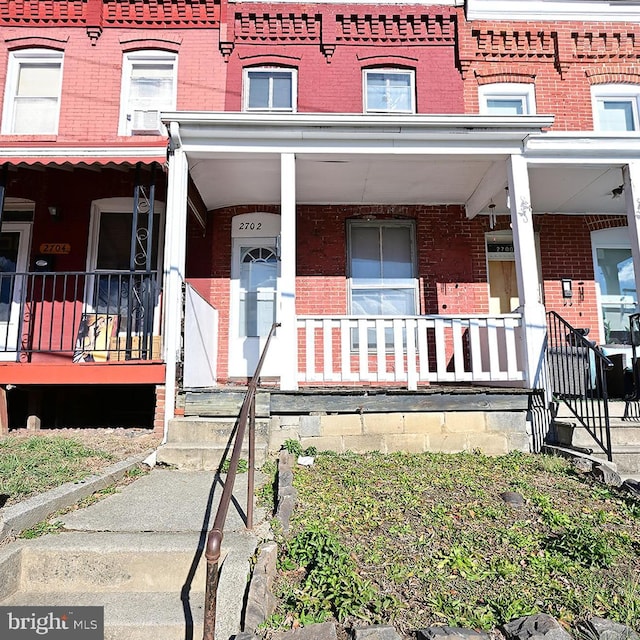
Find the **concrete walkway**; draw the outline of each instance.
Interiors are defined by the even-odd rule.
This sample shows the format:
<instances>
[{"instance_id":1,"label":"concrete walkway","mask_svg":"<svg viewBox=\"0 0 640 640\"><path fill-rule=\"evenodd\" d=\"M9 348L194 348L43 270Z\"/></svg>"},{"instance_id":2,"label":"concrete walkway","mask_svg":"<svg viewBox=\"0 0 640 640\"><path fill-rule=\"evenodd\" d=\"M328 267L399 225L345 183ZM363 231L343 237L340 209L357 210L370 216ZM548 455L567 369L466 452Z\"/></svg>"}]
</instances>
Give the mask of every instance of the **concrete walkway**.
<instances>
[{"instance_id":1,"label":"concrete walkway","mask_svg":"<svg viewBox=\"0 0 640 640\"><path fill-rule=\"evenodd\" d=\"M151 472L92 505L69 513L60 518L65 532L29 540L18 540L0 550L0 574L20 564L19 589L3 598L0 592L0 605L72 605L91 604L105 606L105 638L136 640L140 638L201 638L205 573L204 549L208 530L215 516L226 477L210 472L172 470L155 467ZM233 500L230 504L223 541L217 614L216 639L226 640L239 632L241 610L251 558L259 541L268 534L264 511L256 508L253 531L247 531L245 525L247 474L237 476ZM264 483L264 476L256 472L256 487ZM3 569L2 556L10 559Z\"/></svg>"}]
</instances>

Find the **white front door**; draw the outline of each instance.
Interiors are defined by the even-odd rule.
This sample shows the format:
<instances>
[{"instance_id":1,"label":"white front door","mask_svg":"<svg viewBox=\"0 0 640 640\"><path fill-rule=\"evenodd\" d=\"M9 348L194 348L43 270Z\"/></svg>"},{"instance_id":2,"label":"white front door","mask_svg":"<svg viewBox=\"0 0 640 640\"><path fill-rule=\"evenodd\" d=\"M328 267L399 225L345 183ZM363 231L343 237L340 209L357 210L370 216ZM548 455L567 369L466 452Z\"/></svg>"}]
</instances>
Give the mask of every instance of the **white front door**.
<instances>
[{"instance_id":1,"label":"white front door","mask_svg":"<svg viewBox=\"0 0 640 640\"><path fill-rule=\"evenodd\" d=\"M15 273L23 273L27 272L29 249L31 234L31 224L24 222L3 222L0 237L0 360L15 360L19 357L20 345L19 335L22 324L23 312L23 295L25 284L25 277L16 276Z\"/></svg>"},{"instance_id":2,"label":"white front door","mask_svg":"<svg viewBox=\"0 0 640 640\"><path fill-rule=\"evenodd\" d=\"M229 362L229 377L252 377L272 326L278 316L278 295L277 286L280 269L277 244L277 234L266 237L252 235L270 227L272 233L279 230L279 217L272 214L247 214L251 217L238 216L232 228L248 234L234 237L232 251ZM274 335L261 374L263 376L278 376L278 338ZM276 221L278 229L273 228Z\"/></svg>"}]
</instances>

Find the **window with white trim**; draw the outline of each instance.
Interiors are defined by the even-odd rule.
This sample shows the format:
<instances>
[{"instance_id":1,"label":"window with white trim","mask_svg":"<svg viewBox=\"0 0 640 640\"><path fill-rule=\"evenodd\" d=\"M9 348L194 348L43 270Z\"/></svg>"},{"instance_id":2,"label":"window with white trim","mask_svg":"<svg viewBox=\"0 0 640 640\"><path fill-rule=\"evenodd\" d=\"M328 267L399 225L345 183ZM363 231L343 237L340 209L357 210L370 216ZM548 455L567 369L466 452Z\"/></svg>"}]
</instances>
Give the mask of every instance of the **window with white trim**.
<instances>
[{"instance_id":1,"label":"window with white trim","mask_svg":"<svg viewBox=\"0 0 640 640\"><path fill-rule=\"evenodd\" d=\"M385 68L365 69L363 73L363 83L364 109L365 113L415 113L415 74L413 70Z\"/></svg>"},{"instance_id":2,"label":"window with white trim","mask_svg":"<svg viewBox=\"0 0 640 640\"><path fill-rule=\"evenodd\" d=\"M412 221L386 221L368 222L352 221L349 225L349 268L350 312L355 315L373 316L378 315L406 316L416 314L418 310L418 294L415 259L415 231Z\"/></svg>"},{"instance_id":3,"label":"window with white trim","mask_svg":"<svg viewBox=\"0 0 640 640\"><path fill-rule=\"evenodd\" d=\"M640 94L640 85L620 85L608 84L606 85L595 85L591 87L594 124L594 129L598 131L619 132L640 130L639 108Z\"/></svg>"},{"instance_id":4,"label":"window with white trim","mask_svg":"<svg viewBox=\"0 0 640 640\"><path fill-rule=\"evenodd\" d=\"M157 50L143 50L124 54L123 67L119 135L161 135L167 133L160 120L160 112L175 110L177 90L177 57L175 53Z\"/></svg>"},{"instance_id":5,"label":"window with white trim","mask_svg":"<svg viewBox=\"0 0 640 640\"><path fill-rule=\"evenodd\" d=\"M494 83L479 86L479 99L480 113L484 115L501 115L506 116L529 115L535 114L536 110L535 103L535 85L531 83Z\"/></svg>"},{"instance_id":6,"label":"window with white trim","mask_svg":"<svg viewBox=\"0 0 640 640\"><path fill-rule=\"evenodd\" d=\"M49 134L57 134L58 127L61 95L63 52L47 49L26 49L11 52L9 56L2 125L2 134L24 134L28 135Z\"/></svg>"},{"instance_id":7,"label":"window with white trim","mask_svg":"<svg viewBox=\"0 0 640 640\"><path fill-rule=\"evenodd\" d=\"M243 111L251 111L296 112L297 73L295 69L279 67L263 67L261 68L245 68L243 76Z\"/></svg>"}]
</instances>

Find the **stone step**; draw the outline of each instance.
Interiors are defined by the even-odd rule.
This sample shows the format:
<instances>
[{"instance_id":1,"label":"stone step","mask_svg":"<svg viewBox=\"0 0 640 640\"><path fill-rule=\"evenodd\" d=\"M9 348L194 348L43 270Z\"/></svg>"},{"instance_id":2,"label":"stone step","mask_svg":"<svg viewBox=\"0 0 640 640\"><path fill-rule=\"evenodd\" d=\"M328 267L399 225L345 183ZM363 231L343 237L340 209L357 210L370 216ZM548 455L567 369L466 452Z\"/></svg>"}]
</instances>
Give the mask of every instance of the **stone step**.
<instances>
[{"instance_id":1,"label":"stone step","mask_svg":"<svg viewBox=\"0 0 640 640\"><path fill-rule=\"evenodd\" d=\"M227 446L235 429L236 423L236 418L186 417L184 418L175 418L169 421L167 437L167 442L171 444L176 443L184 444L196 442ZM256 443L267 444L269 429L269 419L256 419ZM248 424L245 433L245 440L248 435Z\"/></svg>"},{"instance_id":2,"label":"stone step","mask_svg":"<svg viewBox=\"0 0 640 640\"><path fill-rule=\"evenodd\" d=\"M157 463L174 466L182 470L192 470L215 471L219 469L223 459L230 459L230 449L224 445L217 445L206 442L192 442L188 443L168 443L160 447L157 452ZM267 461L267 443L256 444L256 467L260 467ZM241 451L241 458L248 460L248 448L244 445Z\"/></svg>"}]
</instances>

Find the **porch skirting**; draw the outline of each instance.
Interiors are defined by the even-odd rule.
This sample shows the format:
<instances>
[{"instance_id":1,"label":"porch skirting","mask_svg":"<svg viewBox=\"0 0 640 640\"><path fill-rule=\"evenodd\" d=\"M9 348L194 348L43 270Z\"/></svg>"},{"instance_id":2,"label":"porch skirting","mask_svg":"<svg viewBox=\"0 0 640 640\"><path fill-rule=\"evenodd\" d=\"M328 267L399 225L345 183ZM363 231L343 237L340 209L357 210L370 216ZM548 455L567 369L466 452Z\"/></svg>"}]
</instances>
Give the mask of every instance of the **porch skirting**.
<instances>
[{"instance_id":1,"label":"porch skirting","mask_svg":"<svg viewBox=\"0 0 640 640\"><path fill-rule=\"evenodd\" d=\"M446 389L431 387L423 392L392 391L387 389L302 390L297 392L260 391L257 400L256 414L268 425L268 434L264 434L268 451L274 454L287 439L299 440L304 448L312 446L320 450L362 453L370 451L393 452L457 452L478 450L488 455L501 455L513 451L529 452L533 449L531 424L528 418L531 392L523 389L454 388ZM189 392L184 397L185 415L220 419L233 416L244 392L237 389L220 389L211 391Z\"/></svg>"}]
</instances>

